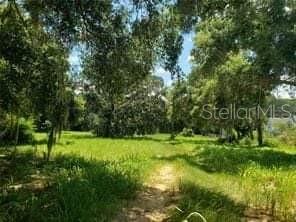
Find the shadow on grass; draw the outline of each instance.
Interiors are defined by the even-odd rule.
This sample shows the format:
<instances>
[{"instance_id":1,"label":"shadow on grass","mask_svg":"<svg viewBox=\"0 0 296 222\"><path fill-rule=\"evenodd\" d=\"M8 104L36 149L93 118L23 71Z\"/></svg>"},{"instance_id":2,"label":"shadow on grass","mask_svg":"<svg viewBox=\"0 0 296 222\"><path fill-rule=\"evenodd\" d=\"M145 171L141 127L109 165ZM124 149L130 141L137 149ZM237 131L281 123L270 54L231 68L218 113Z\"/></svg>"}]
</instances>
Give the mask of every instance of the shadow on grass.
<instances>
[{"instance_id":1,"label":"shadow on grass","mask_svg":"<svg viewBox=\"0 0 296 222\"><path fill-rule=\"evenodd\" d=\"M246 208L243 204L236 203L224 194L215 192L192 183L185 183L181 185L181 192L183 196L178 205L178 206L183 212L175 210L172 220L177 222L182 221L192 212L197 212L201 214L206 218L208 222L217 222L215 221L224 222L230 222L240 221L243 216L244 210ZM189 221L202 221L199 219L195 218L191 217Z\"/></svg>"},{"instance_id":2,"label":"shadow on grass","mask_svg":"<svg viewBox=\"0 0 296 222\"><path fill-rule=\"evenodd\" d=\"M296 167L296 155L274 150L269 149L255 148L239 148L235 147L215 146L208 146L204 148L199 150L198 150L193 153L189 154L181 154L167 157L163 157L159 159L173 161L180 159L186 161L190 165L201 169L207 172L223 172L231 174L235 174L240 172L244 168L254 163L268 169L277 168L286 168Z\"/></svg>"},{"instance_id":3,"label":"shadow on grass","mask_svg":"<svg viewBox=\"0 0 296 222\"><path fill-rule=\"evenodd\" d=\"M112 139L114 139L130 141L151 141L163 143L168 143L172 145L184 144L203 145L218 145L218 144L217 140L213 139L203 139L192 137L188 137L187 139L181 138L170 139L170 136L168 135L165 137L158 138L156 137L150 136L146 135L148 136L136 136L116 137ZM65 133L62 138L67 141L67 140L71 142L72 138L73 140L86 139L110 139L112 138L100 137L96 137L95 135L85 132L87 133L79 134L69 134Z\"/></svg>"},{"instance_id":4,"label":"shadow on grass","mask_svg":"<svg viewBox=\"0 0 296 222\"><path fill-rule=\"evenodd\" d=\"M202 145L216 145L218 144L217 140L213 139L199 139L192 137L188 137L188 139L179 138L171 139L170 140L169 136L168 134L167 138L158 138L150 136L142 136L128 137L120 138L126 140L145 141L151 141L163 143L167 143L173 145L185 144Z\"/></svg>"},{"instance_id":5,"label":"shadow on grass","mask_svg":"<svg viewBox=\"0 0 296 222\"><path fill-rule=\"evenodd\" d=\"M10 159L9 156L2 157L2 164L6 171L1 172L0 215L0 221L110 221L113 216L120 210L121 206L124 201L134 197L135 192L139 187L137 176L124 169L114 162L104 162L89 160L74 156L58 156L48 163L40 159L33 158L32 154L28 153L24 154L18 154L14 159Z\"/></svg>"},{"instance_id":6,"label":"shadow on grass","mask_svg":"<svg viewBox=\"0 0 296 222\"><path fill-rule=\"evenodd\" d=\"M63 139L79 139L77 140L82 139L96 139L100 137L97 137L93 134L90 132L89 133L85 132L86 133L64 133L62 136Z\"/></svg>"},{"instance_id":7,"label":"shadow on grass","mask_svg":"<svg viewBox=\"0 0 296 222\"><path fill-rule=\"evenodd\" d=\"M215 139L181 139L177 138L176 141L181 144L185 144L202 145L217 145L220 143Z\"/></svg>"},{"instance_id":8,"label":"shadow on grass","mask_svg":"<svg viewBox=\"0 0 296 222\"><path fill-rule=\"evenodd\" d=\"M42 138L44 139L41 139L34 141L35 145L43 145L47 144L47 138Z\"/></svg>"},{"instance_id":9,"label":"shadow on grass","mask_svg":"<svg viewBox=\"0 0 296 222\"><path fill-rule=\"evenodd\" d=\"M135 136L117 137L112 138L110 137L98 137L90 133L86 133L84 134L67 134L63 135L63 137L65 140L69 140L74 139L72 140L87 139L113 139L124 140L143 141L147 141L162 142L171 141L168 135L168 138L158 138L147 136Z\"/></svg>"}]
</instances>

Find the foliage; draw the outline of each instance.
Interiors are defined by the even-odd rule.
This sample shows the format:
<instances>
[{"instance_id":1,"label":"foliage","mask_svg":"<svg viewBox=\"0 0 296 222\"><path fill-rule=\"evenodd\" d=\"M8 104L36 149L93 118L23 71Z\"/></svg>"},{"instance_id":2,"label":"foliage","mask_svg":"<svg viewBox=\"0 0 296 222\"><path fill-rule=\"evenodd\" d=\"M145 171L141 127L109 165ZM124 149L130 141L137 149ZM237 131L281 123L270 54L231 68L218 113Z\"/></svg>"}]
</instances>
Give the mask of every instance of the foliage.
<instances>
[{"instance_id":1,"label":"foliage","mask_svg":"<svg viewBox=\"0 0 296 222\"><path fill-rule=\"evenodd\" d=\"M200 128L211 132L208 125L214 126L215 128L211 130L219 134L219 131L225 131L228 138L233 137L238 140L251 134L257 120L257 116L255 110L251 111L256 105L257 90L256 79L251 74L252 72L251 67L247 59L243 53L233 54L228 55L224 64L217 66L213 74L205 77L196 77L195 72L190 76L192 87L199 87L193 91L193 97L195 102L195 106L192 112L194 117L194 121L200 124ZM244 78L244 82L240 80ZM226 84L228 88L224 88ZM223 112L223 116L219 114ZM235 130L237 135L233 131ZM193 78L198 78L197 80Z\"/></svg>"},{"instance_id":2,"label":"foliage","mask_svg":"<svg viewBox=\"0 0 296 222\"><path fill-rule=\"evenodd\" d=\"M150 169L169 162L182 171L181 196L179 203L184 212L172 218L177 220L184 219L183 214L198 210L210 221L240 221L247 211L263 208L276 220L288 221L295 219L295 150L286 150L285 144L292 147L296 146L295 127L281 127L272 147L267 147L268 143L263 143L265 117L259 110L274 100L270 94L282 84L296 85L295 65L296 57L295 49L296 37L295 23L296 15L294 0L233 1L191 0L166 1L156 0L94 0L90 1L66 0L1 0L0 8L0 141L16 147L12 157L1 148L0 162L1 184L0 220L9 221L58 221L89 220L109 221L122 206L123 202L130 199L145 181ZM194 46L192 53L192 71L186 80L177 62L182 50L183 32L195 31ZM70 77L69 55L75 47L81 49L82 71L78 74L84 88L80 92ZM244 118L204 118L203 113L206 105L208 114L233 109L256 109ZM165 87L162 79L152 75L156 67L162 67L177 78L169 89ZM86 133L69 133L60 139L64 128L75 130L92 130L96 136L111 137L121 137L121 139L96 138ZM58 143L52 161L42 161L40 148L46 142L47 153L44 157L49 160L53 146ZM35 141L32 122L36 122L37 129L48 133L42 140ZM194 137L193 133L221 135L220 141L235 142L222 144L212 138ZM253 130L257 130L258 145L266 147L259 149L252 146ZM32 146L22 146L17 150L17 144L34 144L34 155L24 153ZM142 136L148 134L153 134L169 128L171 139L166 135ZM278 105L295 103L295 101L275 100Z\"/></svg>"},{"instance_id":3,"label":"foliage","mask_svg":"<svg viewBox=\"0 0 296 222\"><path fill-rule=\"evenodd\" d=\"M34 62L35 56L34 48L21 19L18 14L17 10L11 2L0 12L0 38L2 42L0 49L0 83L1 89L0 93L1 103L1 107L4 111L13 113L13 114L17 115L21 112L27 111L27 91L30 85L30 80L32 76L32 63Z\"/></svg>"},{"instance_id":4,"label":"foliage","mask_svg":"<svg viewBox=\"0 0 296 222\"><path fill-rule=\"evenodd\" d=\"M296 142L295 144L295 129L296 131L295 123L293 119L294 118L271 118L269 121L267 133L270 137L273 137L277 139L283 144L285 144L289 146L295 146Z\"/></svg>"},{"instance_id":5,"label":"foliage","mask_svg":"<svg viewBox=\"0 0 296 222\"><path fill-rule=\"evenodd\" d=\"M19 123L19 128L18 145L21 144L32 144L35 140L33 135L34 133L34 126L33 128L32 120L27 120L23 118L20 118ZM16 122L16 117L14 116L10 119L2 120L1 124L0 133L1 142L0 143L2 145L13 145L14 140L15 130L14 124L11 124L11 120L13 123Z\"/></svg>"},{"instance_id":6,"label":"foliage","mask_svg":"<svg viewBox=\"0 0 296 222\"><path fill-rule=\"evenodd\" d=\"M115 124L119 127L117 134L120 135L132 135L136 134L139 135L152 134L157 132L166 121L167 107L164 88L163 87L163 81L160 77L152 76L146 79L137 86L131 89L127 95L125 99L118 109L116 115L117 120Z\"/></svg>"},{"instance_id":7,"label":"foliage","mask_svg":"<svg viewBox=\"0 0 296 222\"><path fill-rule=\"evenodd\" d=\"M188 128L184 128L181 133L182 136L187 137L191 137L195 134L193 134L193 130Z\"/></svg>"},{"instance_id":8,"label":"foliage","mask_svg":"<svg viewBox=\"0 0 296 222\"><path fill-rule=\"evenodd\" d=\"M211 93L219 99L213 101L209 104L216 105L221 109L226 107L228 102L233 102L248 108L250 103L256 106L264 107L267 97L275 87L283 83L294 84L293 80L294 76L289 70L294 69L295 64L291 63L289 58L296 56L288 49L291 42L295 41L295 30L293 30L294 6L290 1L245 1L241 2L221 1L221 3L204 1L197 5L196 9L200 14L200 19L196 21L196 33L195 48L192 53L194 62L193 79L201 84L204 84L204 79L215 79L215 83L223 85L223 91L216 91ZM258 145L263 145L263 130L264 116L259 112L257 117L254 122L254 126L257 130ZM231 128L236 128L239 134L240 129L231 120L226 123L226 131L231 132ZM243 128L251 123L240 123L239 121L238 126L243 125ZM227 93L229 96L236 95L232 98L224 97ZM219 127L225 128L225 123ZM186 4L194 4L192 1Z\"/></svg>"},{"instance_id":9,"label":"foliage","mask_svg":"<svg viewBox=\"0 0 296 222\"><path fill-rule=\"evenodd\" d=\"M171 128L171 135L173 139L174 135L180 132L185 128L187 127L191 127L191 117L192 101L191 92L188 85L187 84L186 80L177 80L173 85L169 93L170 108L168 114L170 118Z\"/></svg>"},{"instance_id":10,"label":"foliage","mask_svg":"<svg viewBox=\"0 0 296 222\"><path fill-rule=\"evenodd\" d=\"M83 96L84 95L75 95L75 92L70 91L69 93L69 97L71 98L67 98L67 113L66 128L70 130L79 131L87 130L88 129L87 124L85 118L86 113L84 112L86 111L85 106L85 100Z\"/></svg>"},{"instance_id":11,"label":"foliage","mask_svg":"<svg viewBox=\"0 0 296 222\"><path fill-rule=\"evenodd\" d=\"M296 145L296 132L295 134L296 130L294 126L293 128L287 128L284 130L282 130L280 135L279 136L280 141L285 144L289 145L294 146Z\"/></svg>"},{"instance_id":12,"label":"foliage","mask_svg":"<svg viewBox=\"0 0 296 222\"><path fill-rule=\"evenodd\" d=\"M117 137L139 135L152 134L159 130L163 125L167 124L167 120L166 116L167 112L167 107L164 88L162 79L155 76L149 76L137 84L129 88L131 89L125 89L125 93L120 100L118 100L114 103L112 119L112 123L110 126L110 112L109 105L104 94L100 94L91 90L86 95L87 117L90 128L94 131L97 136L101 136L108 137L109 131L112 130L112 136Z\"/></svg>"},{"instance_id":13,"label":"foliage","mask_svg":"<svg viewBox=\"0 0 296 222\"><path fill-rule=\"evenodd\" d=\"M21 116L26 117L33 114L42 116L51 123L50 138L55 138L55 132L59 132L62 128L63 122L64 107L63 103L64 99L64 85L65 73L67 69L67 62L65 58L65 49L60 46L54 39L48 36L39 24L33 23L29 16L26 17L22 7L15 1L10 1L5 4L1 13L1 18L0 25L1 33L0 38L3 43L0 48L1 66L0 79L1 93L3 112L16 116L14 136L14 143L18 144L20 127L19 119ZM50 153L54 139L49 139L48 144L48 158Z\"/></svg>"},{"instance_id":14,"label":"foliage","mask_svg":"<svg viewBox=\"0 0 296 222\"><path fill-rule=\"evenodd\" d=\"M156 1L145 5L136 1L130 1L126 4L116 1L93 1L89 3L77 1L70 1L63 3L56 1L40 1L22 0L20 1L3 1L1 5L1 39L5 43L0 50L0 82L3 94L0 101L5 113L11 113L17 116L34 116L37 120L37 127L40 131L46 121L48 134L48 159L53 146L64 127L68 127L72 129L85 129L87 116L83 112L83 107L78 108L79 105L66 89L67 81L66 73L69 69L67 58L73 46L84 49L83 66L83 77L96 91L102 101L104 115L99 115L104 121L104 136L129 135L136 133L142 134L156 131L157 127L150 129L145 129L149 121L152 128L151 116L146 116L147 120L141 122L142 126L128 126L129 130L121 130L122 126L115 126L120 120L118 115L127 115L126 111L116 110L134 87L142 82L153 70L157 60L163 67L174 75L180 75L180 69L177 64L179 55L181 51L182 39L181 32L175 24L176 16L169 10L170 4ZM14 141L18 141L18 130L16 130ZM66 125L67 117L73 123ZM140 117L132 116L133 120ZM15 128L19 128L18 121Z\"/></svg>"},{"instance_id":15,"label":"foliage","mask_svg":"<svg viewBox=\"0 0 296 222\"><path fill-rule=\"evenodd\" d=\"M139 186L136 175L129 168L132 160L125 159L125 168L121 162L113 163L101 161L100 162L89 160L79 157L67 155L55 157L52 162L45 162L38 158L35 160L38 167L39 175L35 175L40 184L42 192L38 192L38 185L35 189L33 180L31 187L26 189L17 191L7 188L5 190L6 194L1 196L1 203L0 218L4 221L41 221L58 220L67 221L80 220L91 221L95 218L101 221L108 221L108 218L112 217L116 211L121 206L122 200L132 198L135 191ZM33 157L28 154L19 154L14 161L15 167L11 170L17 183L17 177L22 175L28 176L36 170L34 165L28 161ZM21 161L24 166L23 173L17 172ZM3 177L1 181L10 180ZM30 181L28 181L28 187L30 187ZM44 180L45 177L49 181ZM9 201L9 205L5 204ZM12 184L7 184L8 187Z\"/></svg>"}]
</instances>

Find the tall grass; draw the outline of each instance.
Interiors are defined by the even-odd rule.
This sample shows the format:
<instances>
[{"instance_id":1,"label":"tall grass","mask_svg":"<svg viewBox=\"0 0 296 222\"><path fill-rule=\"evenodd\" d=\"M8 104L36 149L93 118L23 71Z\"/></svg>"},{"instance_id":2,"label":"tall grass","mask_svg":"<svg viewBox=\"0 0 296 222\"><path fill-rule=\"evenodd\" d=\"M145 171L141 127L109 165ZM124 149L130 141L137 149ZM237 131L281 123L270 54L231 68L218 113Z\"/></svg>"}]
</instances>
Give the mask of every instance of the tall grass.
<instances>
[{"instance_id":1,"label":"tall grass","mask_svg":"<svg viewBox=\"0 0 296 222\"><path fill-rule=\"evenodd\" d=\"M24 189L15 190L10 189L10 185L17 183L28 185L31 181L26 182L21 180L16 180L6 183L5 187L1 195L1 207L0 214L3 221L108 221L120 208L123 200L127 200L133 197L136 190L140 187L135 169L132 173L127 166L132 165L132 161L125 160L125 168L114 162L109 162L89 160L75 156L65 155L56 157L51 162L47 163L37 159L37 166L30 165L28 156L18 157L18 161L22 160L28 162L18 162L17 164L24 164L26 168L33 167L27 173L26 177L43 178L47 178L47 182L50 182L50 186L44 185L39 191L35 186L24 186ZM37 175L31 174L34 170Z\"/></svg>"},{"instance_id":2,"label":"tall grass","mask_svg":"<svg viewBox=\"0 0 296 222\"><path fill-rule=\"evenodd\" d=\"M246 203L254 208L263 209L274 218L275 218L281 221L295 221L296 215L296 201L296 174L295 169L286 170L279 168L267 169L260 166L254 164L243 171L242 176L242 189L245 193Z\"/></svg>"},{"instance_id":3,"label":"tall grass","mask_svg":"<svg viewBox=\"0 0 296 222\"><path fill-rule=\"evenodd\" d=\"M167 164L173 164L180 179L180 200L177 205L184 212L174 211L171 220L178 222L185 218L190 213L196 211L202 214L209 222L240 221L247 216L245 212L249 209L262 211L270 216L275 220L284 221L295 221L296 180L296 147L286 146L275 140L272 147L257 148L253 146L235 145L220 145L212 138L196 136L192 137L178 137L173 141L169 140L169 135L156 135L144 137L117 139L108 139L96 138L88 133L82 133L66 132L55 148L51 161L45 162L42 158L42 152L46 150L45 134L37 134L38 144L37 156L31 152L32 148L27 146L21 146L13 160L6 155L0 155L1 176L0 181L0 221L111 221L126 203L135 197L136 191L143 188L142 185L155 168Z\"/></svg>"}]
</instances>

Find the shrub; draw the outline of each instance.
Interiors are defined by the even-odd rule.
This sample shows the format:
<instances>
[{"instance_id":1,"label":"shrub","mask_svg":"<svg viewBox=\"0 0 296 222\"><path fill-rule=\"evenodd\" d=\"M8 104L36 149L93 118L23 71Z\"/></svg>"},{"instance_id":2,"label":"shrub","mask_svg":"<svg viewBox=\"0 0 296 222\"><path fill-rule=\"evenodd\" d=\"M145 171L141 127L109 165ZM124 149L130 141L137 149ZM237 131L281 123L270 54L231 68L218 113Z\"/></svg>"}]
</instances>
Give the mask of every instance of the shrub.
<instances>
[{"instance_id":1,"label":"shrub","mask_svg":"<svg viewBox=\"0 0 296 222\"><path fill-rule=\"evenodd\" d=\"M192 137L193 135L193 130L190 128L184 128L182 132L181 133L182 136L187 137Z\"/></svg>"},{"instance_id":2,"label":"shrub","mask_svg":"<svg viewBox=\"0 0 296 222\"><path fill-rule=\"evenodd\" d=\"M23 117L20 122L19 131L19 136L18 143L21 144L25 144L32 143L34 139L34 127L32 121L28 120L25 120Z\"/></svg>"},{"instance_id":3,"label":"shrub","mask_svg":"<svg viewBox=\"0 0 296 222\"><path fill-rule=\"evenodd\" d=\"M296 129L288 129L290 130L285 130L284 133L283 131L279 137L280 141L288 145L296 146Z\"/></svg>"},{"instance_id":4,"label":"shrub","mask_svg":"<svg viewBox=\"0 0 296 222\"><path fill-rule=\"evenodd\" d=\"M252 144L252 139L248 137L243 138L240 142L240 144L242 144L248 147L250 147Z\"/></svg>"},{"instance_id":5,"label":"shrub","mask_svg":"<svg viewBox=\"0 0 296 222\"><path fill-rule=\"evenodd\" d=\"M25 118L20 118L19 121L19 129L18 144L28 144L33 142L34 138L33 134L34 132L33 127L34 129L32 121L24 119ZM7 125L2 125L1 128L2 133L1 138L1 144L13 144L15 139L15 132L16 134L15 124L8 124L7 120L5 123Z\"/></svg>"}]
</instances>

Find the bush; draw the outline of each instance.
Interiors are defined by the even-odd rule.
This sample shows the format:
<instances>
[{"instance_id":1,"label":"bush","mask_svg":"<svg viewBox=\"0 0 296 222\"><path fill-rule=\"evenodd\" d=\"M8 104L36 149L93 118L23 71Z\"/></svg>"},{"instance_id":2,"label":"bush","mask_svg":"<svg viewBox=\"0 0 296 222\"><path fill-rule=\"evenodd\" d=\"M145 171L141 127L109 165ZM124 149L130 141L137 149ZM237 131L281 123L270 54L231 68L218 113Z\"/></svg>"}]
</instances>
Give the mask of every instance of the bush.
<instances>
[{"instance_id":1,"label":"bush","mask_svg":"<svg viewBox=\"0 0 296 222\"><path fill-rule=\"evenodd\" d=\"M19 129L18 144L29 144L33 142L34 138L33 134L34 132L33 127L34 129L32 121L24 119L25 118L20 118L19 121ZM15 138L16 129L15 128L15 124L8 124L7 120L5 123L5 125L1 125L1 142L0 142L2 145L5 144L14 144ZM2 124L4 123L3 121Z\"/></svg>"},{"instance_id":2,"label":"bush","mask_svg":"<svg viewBox=\"0 0 296 222\"><path fill-rule=\"evenodd\" d=\"M285 130L284 133L283 131L279 137L280 141L288 145L295 146L296 146L296 129L288 129L290 130Z\"/></svg>"},{"instance_id":3,"label":"bush","mask_svg":"<svg viewBox=\"0 0 296 222\"><path fill-rule=\"evenodd\" d=\"M251 146L253 142L251 138L250 137L247 137L243 138L240 142L240 144L244 145L248 147L250 147Z\"/></svg>"},{"instance_id":4,"label":"bush","mask_svg":"<svg viewBox=\"0 0 296 222\"><path fill-rule=\"evenodd\" d=\"M23 117L20 121L19 131L19 135L18 142L20 144L25 144L32 143L34 139L34 127L32 121L26 120Z\"/></svg>"},{"instance_id":5,"label":"bush","mask_svg":"<svg viewBox=\"0 0 296 222\"><path fill-rule=\"evenodd\" d=\"M182 136L187 137L192 137L193 135L193 130L189 128L184 128L181 133Z\"/></svg>"},{"instance_id":6,"label":"bush","mask_svg":"<svg viewBox=\"0 0 296 222\"><path fill-rule=\"evenodd\" d=\"M287 122L283 123L277 124L276 130L277 128L277 134L274 136L277 136L281 142L288 145L295 146L296 144L296 129L295 125L291 122Z\"/></svg>"}]
</instances>

